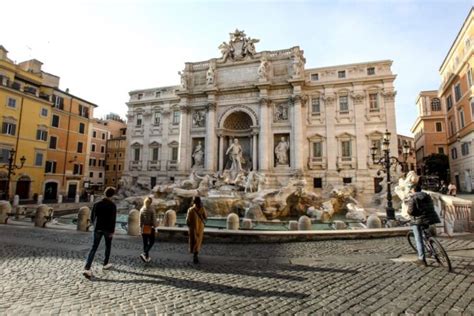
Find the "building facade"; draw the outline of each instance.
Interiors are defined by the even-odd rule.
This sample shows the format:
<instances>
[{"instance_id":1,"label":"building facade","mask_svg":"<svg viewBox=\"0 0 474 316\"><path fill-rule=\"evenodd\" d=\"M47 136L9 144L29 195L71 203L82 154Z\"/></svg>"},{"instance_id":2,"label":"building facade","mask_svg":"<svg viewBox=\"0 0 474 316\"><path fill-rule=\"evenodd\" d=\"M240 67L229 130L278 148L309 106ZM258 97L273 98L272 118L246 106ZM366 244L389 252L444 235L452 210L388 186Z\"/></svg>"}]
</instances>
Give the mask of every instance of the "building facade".
<instances>
[{"instance_id":1,"label":"building facade","mask_svg":"<svg viewBox=\"0 0 474 316\"><path fill-rule=\"evenodd\" d=\"M51 118L51 108L52 104L50 98L45 92L49 89L43 85L43 77L47 75L41 69L42 63L37 60L32 60L16 64L6 56L8 52L3 46L0 46L0 119L1 123L0 144L0 167L5 167L0 170L0 199L6 198L5 193L9 184L9 196L18 195L21 200L29 200L41 194L44 177L44 169L47 152L49 123ZM9 156L12 149L16 152L13 163L20 167L20 157L25 157L25 162L22 168L15 171L8 182L8 174L7 169Z\"/></svg>"},{"instance_id":2,"label":"building facade","mask_svg":"<svg viewBox=\"0 0 474 316\"><path fill-rule=\"evenodd\" d=\"M254 44L259 41L247 37L243 31L235 30L228 43L220 45L222 56L201 62L187 63L180 73L182 85L131 91L128 106L127 146L125 181L150 186L159 181L188 177L193 170L203 173L248 170L254 170L266 173L268 186L284 185L296 172L305 178L309 186L320 188L326 185L358 184L362 189L373 192L379 180L376 174L378 167L371 162L370 149L374 143L381 149L381 140L386 129L396 136L394 76L391 70L392 62L388 60L327 67L306 69L304 51L297 47L275 51L256 52ZM393 138L390 147L394 154L397 150L397 143ZM240 156L236 157L235 148L241 148Z\"/></svg>"},{"instance_id":3,"label":"building facade","mask_svg":"<svg viewBox=\"0 0 474 316\"><path fill-rule=\"evenodd\" d=\"M474 188L474 95L474 78L473 74L474 62L474 10L472 7L469 13L442 64L439 70L442 81L442 83L437 94L446 107L447 137L449 156L451 181L455 183L459 191L472 192Z\"/></svg>"},{"instance_id":4,"label":"building facade","mask_svg":"<svg viewBox=\"0 0 474 316\"><path fill-rule=\"evenodd\" d=\"M416 169L416 155L414 139L415 138L403 135L398 134L400 135L397 135L398 155L398 160L406 164L406 171L415 171ZM409 148L409 152L405 160L405 157L403 153L403 149L406 144Z\"/></svg>"},{"instance_id":5,"label":"building facade","mask_svg":"<svg viewBox=\"0 0 474 316\"><path fill-rule=\"evenodd\" d=\"M127 144L126 133L126 127L124 127L119 130L119 135L112 135L111 138L107 140L106 155L105 185L110 186L119 187L121 177L125 169L125 157Z\"/></svg>"},{"instance_id":6,"label":"building facade","mask_svg":"<svg viewBox=\"0 0 474 316\"><path fill-rule=\"evenodd\" d=\"M438 96L438 91L434 90L430 91L421 91L417 98L416 104L418 116L410 131L414 134L415 153L417 172L420 175L424 174L424 158L432 154L448 154L446 115L446 106Z\"/></svg>"}]
</instances>

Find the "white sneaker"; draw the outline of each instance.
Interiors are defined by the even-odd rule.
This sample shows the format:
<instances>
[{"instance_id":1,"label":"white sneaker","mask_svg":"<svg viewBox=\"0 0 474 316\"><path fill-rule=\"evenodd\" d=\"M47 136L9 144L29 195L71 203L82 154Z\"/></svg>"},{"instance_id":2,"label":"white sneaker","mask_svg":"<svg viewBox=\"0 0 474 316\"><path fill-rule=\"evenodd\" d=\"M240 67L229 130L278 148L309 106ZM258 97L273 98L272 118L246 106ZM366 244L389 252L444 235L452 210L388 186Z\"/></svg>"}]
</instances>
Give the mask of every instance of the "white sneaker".
<instances>
[{"instance_id":1,"label":"white sneaker","mask_svg":"<svg viewBox=\"0 0 474 316\"><path fill-rule=\"evenodd\" d=\"M112 268L114 266L110 263L107 264L103 266L103 270L108 270Z\"/></svg>"},{"instance_id":2,"label":"white sneaker","mask_svg":"<svg viewBox=\"0 0 474 316\"><path fill-rule=\"evenodd\" d=\"M85 277L90 280L92 277L92 271L90 270L84 270L83 273L84 277Z\"/></svg>"},{"instance_id":3,"label":"white sneaker","mask_svg":"<svg viewBox=\"0 0 474 316\"><path fill-rule=\"evenodd\" d=\"M151 262L151 257L148 257L146 260L147 263Z\"/></svg>"},{"instance_id":4,"label":"white sneaker","mask_svg":"<svg viewBox=\"0 0 474 316\"><path fill-rule=\"evenodd\" d=\"M143 262L147 262L147 259L144 253L143 252L140 256L140 257Z\"/></svg>"}]
</instances>

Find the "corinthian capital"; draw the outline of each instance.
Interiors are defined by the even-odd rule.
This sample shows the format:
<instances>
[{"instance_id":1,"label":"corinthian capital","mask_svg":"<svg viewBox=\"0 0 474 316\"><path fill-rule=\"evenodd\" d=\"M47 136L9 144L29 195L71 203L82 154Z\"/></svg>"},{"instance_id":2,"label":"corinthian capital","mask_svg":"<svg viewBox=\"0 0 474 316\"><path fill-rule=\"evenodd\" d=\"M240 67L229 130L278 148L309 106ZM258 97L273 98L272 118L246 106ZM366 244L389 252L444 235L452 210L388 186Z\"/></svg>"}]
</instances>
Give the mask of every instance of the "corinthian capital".
<instances>
[{"instance_id":1,"label":"corinthian capital","mask_svg":"<svg viewBox=\"0 0 474 316\"><path fill-rule=\"evenodd\" d=\"M261 106L269 106L271 104L271 100L267 97L261 97L259 100Z\"/></svg>"},{"instance_id":2,"label":"corinthian capital","mask_svg":"<svg viewBox=\"0 0 474 316\"><path fill-rule=\"evenodd\" d=\"M365 95L360 93L354 93L354 92L350 94L350 97L353 99L354 103L359 104L357 103L362 103L365 97Z\"/></svg>"},{"instance_id":3,"label":"corinthian capital","mask_svg":"<svg viewBox=\"0 0 474 316\"><path fill-rule=\"evenodd\" d=\"M184 113L188 113L186 114L190 113L191 109L191 107L187 105L182 105L179 107L181 112Z\"/></svg>"},{"instance_id":4,"label":"corinthian capital","mask_svg":"<svg viewBox=\"0 0 474 316\"><path fill-rule=\"evenodd\" d=\"M215 111L217 106L217 103L213 101L211 101L207 103L205 107L207 111Z\"/></svg>"},{"instance_id":5,"label":"corinthian capital","mask_svg":"<svg viewBox=\"0 0 474 316\"><path fill-rule=\"evenodd\" d=\"M397 92L393 90L389 90L385 91L385 90L381 92L381 94L385 99L387 101L393 101L395 97Z\"/></svg>"},{"instance_id":6,"label":"corinthian capital","mask_svg":"<svg viewBox=\"0 0 474 316\"><path fill-rule=\"evenodd\" d=\"M335 95L331 94L332 95L323 94L321 97L321 98L324 102L328 104L332 104L335 100L336 99Z\"/></svg>"}]
</instances>

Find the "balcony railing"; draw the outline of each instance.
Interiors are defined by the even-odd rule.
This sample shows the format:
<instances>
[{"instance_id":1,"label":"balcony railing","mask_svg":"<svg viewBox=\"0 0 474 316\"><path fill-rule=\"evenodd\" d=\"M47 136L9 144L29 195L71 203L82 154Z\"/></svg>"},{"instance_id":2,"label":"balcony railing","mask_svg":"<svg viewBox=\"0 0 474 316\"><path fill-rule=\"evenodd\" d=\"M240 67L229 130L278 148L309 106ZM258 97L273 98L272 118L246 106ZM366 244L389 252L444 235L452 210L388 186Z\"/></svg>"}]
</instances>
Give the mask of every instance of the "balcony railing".
<instances>
[{"instance_id":1,"label":"balcony railing","mask_svg":"<svg viewBox=\"0 0 474 316\"><path fill-rule=\"evenodd\" d=\"M167 170L177 170L178 161L176 160L168 160L167 163Z\"/></svg>"},{"instance_id":2,"label":"balcony railing","mask_svg":"<svg viewBox=\"0 0 474 316\"><path fill-rule=\"evenodd\" d=\"M326 169L327 165L326 166L327 162L325 157L309 157L308 160L308 168L313 170L316 169Z\"/></svg>"},{"instance_id":3,"label":"balcony railing","mask_svg":"<svg viewBox=\"0 0 474 316\"><path fill-rule=\"evenodd\" d=\"M161 161L155 160L152 160L148 161L148 170L151 171L151 170L155 170L159 171L161 168Z\"/></svg>"},{"instance_id":4,"label":"balcony railing","mask_svg":"<svg viewBox=\"0 0 474 316\"><path fill-rule=\"evenodd\" d=\"M142 161L138 160L139 161L130 161L129 166L130 171L135 170L142 170Z\"/></svg>"}]
</instances>

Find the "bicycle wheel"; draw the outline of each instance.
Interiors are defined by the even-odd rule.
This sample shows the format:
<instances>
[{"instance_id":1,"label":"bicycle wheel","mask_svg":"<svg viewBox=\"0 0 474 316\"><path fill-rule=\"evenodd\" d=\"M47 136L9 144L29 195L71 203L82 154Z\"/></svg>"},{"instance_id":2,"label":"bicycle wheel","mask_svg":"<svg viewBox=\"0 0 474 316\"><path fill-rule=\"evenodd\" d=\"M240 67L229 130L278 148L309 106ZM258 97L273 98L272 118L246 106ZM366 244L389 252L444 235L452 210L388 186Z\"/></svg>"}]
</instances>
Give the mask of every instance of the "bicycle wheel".
<instances>
[{"instance_id":1,"label":"bicycle wheel","mask_svg":"<svg viewBox=\"0 0 474 316\"><path fill-rule=\"evenodd\" d=\"M417 252L416 243L413 231L411 229L407 234L407 239L410 246L415 252Z\"/></svg>"},{"instance_id":2,"label":"bicycle wheel","mask_svg":"<svg viewBox=\"0 0 474 316\"><path fill-rule=\"evenodd\" d=\"M446 252L443 247L439 241L432 237L431 236L428 240L434 257L439 264L443 266L450 272L452 271L452 268L450 260Z\"/></svg>"}]
</instances>

